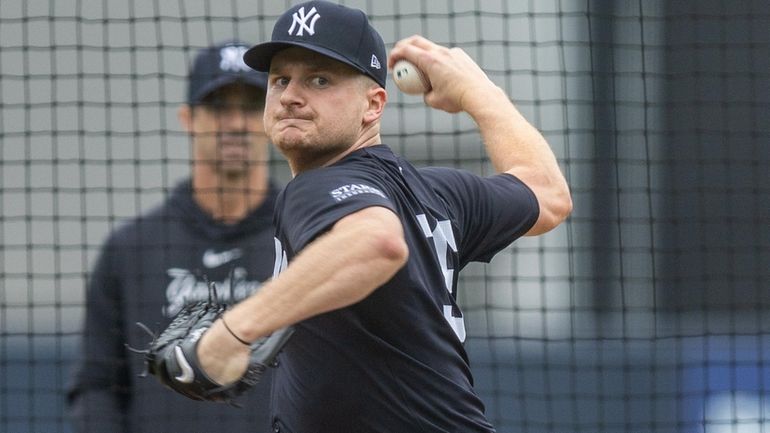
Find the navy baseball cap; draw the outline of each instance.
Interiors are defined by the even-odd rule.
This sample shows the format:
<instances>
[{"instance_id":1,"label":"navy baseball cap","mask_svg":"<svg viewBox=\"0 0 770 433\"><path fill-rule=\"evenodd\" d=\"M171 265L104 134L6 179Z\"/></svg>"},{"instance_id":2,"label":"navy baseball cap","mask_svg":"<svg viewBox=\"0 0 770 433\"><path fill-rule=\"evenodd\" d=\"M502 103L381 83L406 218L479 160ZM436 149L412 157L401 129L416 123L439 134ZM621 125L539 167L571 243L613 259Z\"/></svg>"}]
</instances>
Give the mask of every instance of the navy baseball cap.
<instances>
[{"instance_id":1,"label":"navy baseball cap","mask_svg":"<svg viewBox=\"0 0 770 433\"><path fill-rule=\"evenodd\" d=\"M249 45L242 42L233 40L199 50L196 56L188 77L188 87L187 102L192 105L200 103L208 94L222 87L233 83L240 82L266 90L267 74L255 71L243 62L243 55L248 49Z\"/></svg>"},{"instance_id":2,"label":"navy baseball cap","mask_svg":"<svg viewBox=\"0 0 770 433\"><path fill-rule=\"evenodd\" d=\"M324 1L312 1L295 5L279 17L273 29L271 41L259 44L248 50L244 56L245 63L258 71L268 72L272 58L278 52L289 47L301 47L324 55L349 65L373 79L384 88L387 80L387 66L385 45L380 35L370 24L367 16L363 11Z\"/></svg>"}]
</instances>

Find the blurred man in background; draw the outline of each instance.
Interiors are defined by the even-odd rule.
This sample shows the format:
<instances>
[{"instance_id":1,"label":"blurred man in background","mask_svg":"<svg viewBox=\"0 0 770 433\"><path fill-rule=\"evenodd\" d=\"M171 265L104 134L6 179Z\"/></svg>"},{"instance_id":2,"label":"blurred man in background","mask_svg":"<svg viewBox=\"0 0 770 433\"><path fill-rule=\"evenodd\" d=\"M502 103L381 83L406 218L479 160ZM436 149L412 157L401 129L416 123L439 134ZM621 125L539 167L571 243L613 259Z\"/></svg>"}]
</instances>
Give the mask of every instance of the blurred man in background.
<instances>
[{"instance_id":1,"label":"blurred man in background","mask_svg":"<svg viewBox=\"0 0 770 433\"><path fill-rule=\"evenodd\" d=\"M161 205L115 230L103 246L88 283L86 312L80 356L68 392L69 410L78 432L139 432L268 431L269 375L242 400L248 410L191 401L160 386L157 381L137 377L144 370L143 357L129 352L125 346L145 348L152 337L135 325L139 322L150 324L158 332L186 305L209 297L206 280L217 283L219 300L233 304L256 291L273 273L274 249L272 217L277 188L268 173L268 142L263 126L266 74L253 71L242 60L247 45L235 40L200 50L189 73L187 103L179 108L179 122L190 135L193 160L191 177L181 182Z\"/></svg>"}]
</instances>

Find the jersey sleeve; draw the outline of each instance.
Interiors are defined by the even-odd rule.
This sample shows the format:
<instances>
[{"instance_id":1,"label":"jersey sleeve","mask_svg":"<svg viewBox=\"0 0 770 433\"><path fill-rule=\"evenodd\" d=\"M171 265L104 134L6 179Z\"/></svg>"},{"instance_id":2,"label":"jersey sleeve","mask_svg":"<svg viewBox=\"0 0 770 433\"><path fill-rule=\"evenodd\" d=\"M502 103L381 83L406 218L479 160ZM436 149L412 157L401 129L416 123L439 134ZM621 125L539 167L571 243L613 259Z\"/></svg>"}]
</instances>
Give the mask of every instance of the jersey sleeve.
<instances>
[{"instance_id":1,"label":"jersey sleeve","mask_svg":"<svg viewBox=\"0 0 770 433\"><path fill-rule=\"evenodd\" d=\"M481 177L467 171L447 168L424 168L419 171L431 184L434 190L446 203L460 231L460 259L462 266L472 261L489 262L495 254L526 233L537 221L539 214L539 205L532 190L517 178L509 174L499 174L488 177Z\"/></svg>"},{"instance_id":2,"label":"jersey sleeve","mask_svg":"<svg viewBox=\"0 0 770 433\"><path fill-rule=\"evenodd\" d=\"M306 172L295 178L287 187L286 199L281 214L281 225L294 250L298 251L318 236L329 229L339 220L348 215L368 207L379 206L395 211L395 207L391 199L385 193L386 189L372 176L360 171L355 171L341 167L329 167Z\"/></svg>"}]
</instances>

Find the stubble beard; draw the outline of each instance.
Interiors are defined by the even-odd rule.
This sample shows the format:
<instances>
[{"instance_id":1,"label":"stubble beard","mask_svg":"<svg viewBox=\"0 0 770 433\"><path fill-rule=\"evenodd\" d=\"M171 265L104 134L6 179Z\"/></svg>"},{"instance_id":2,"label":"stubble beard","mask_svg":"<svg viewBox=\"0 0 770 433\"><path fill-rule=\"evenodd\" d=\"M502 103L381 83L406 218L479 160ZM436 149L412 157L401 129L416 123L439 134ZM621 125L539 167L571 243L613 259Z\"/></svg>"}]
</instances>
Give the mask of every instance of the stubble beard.
<instances>
[{"instance_id":1,"label":"stubble beard","mask_svg":"<svg viewBox=\"0 0 770 433\"><path fill-rule=\"evenodd\" d=\"M336 133L322 140L312 136L276 137L272 140L275 145L286 158L297 166L307 167L320 165L350 148L355 143L355 137L351 134Z\"/></svg>"},{"instance_id":2,"label":"stubble beard","mask_svg":"<svg viewBox=\"0 0 770 433\"><path fill-rule=\"evenodd\" d=\"M247 177L249 172L249 168L255 163L253 161L225 162L221 161L215 165L215 171L219 177L229 182L239 181Z\"/></svg>"}]
</instances>

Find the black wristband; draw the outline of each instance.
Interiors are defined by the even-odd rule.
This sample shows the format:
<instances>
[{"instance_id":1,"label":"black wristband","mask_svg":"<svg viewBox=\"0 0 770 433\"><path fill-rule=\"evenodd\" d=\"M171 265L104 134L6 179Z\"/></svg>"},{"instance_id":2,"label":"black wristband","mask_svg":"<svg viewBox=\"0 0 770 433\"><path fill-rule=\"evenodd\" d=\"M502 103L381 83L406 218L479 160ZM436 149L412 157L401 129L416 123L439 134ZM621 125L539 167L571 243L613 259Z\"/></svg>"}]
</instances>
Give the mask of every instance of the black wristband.
<instances>
[{"instance_id":1,"label":"black wristband","mask_svg":"<svg viewBox=\"0 0 770 433\"><path fill-rule=\"evenodd\" d=\"M221 318L223 325L232 336L241 343L247 346L251 346L251 343L248 342L244 340L237 336L227 324L224 318L224 315L222 315Z\"/></svg>"}]
</instances>

